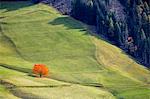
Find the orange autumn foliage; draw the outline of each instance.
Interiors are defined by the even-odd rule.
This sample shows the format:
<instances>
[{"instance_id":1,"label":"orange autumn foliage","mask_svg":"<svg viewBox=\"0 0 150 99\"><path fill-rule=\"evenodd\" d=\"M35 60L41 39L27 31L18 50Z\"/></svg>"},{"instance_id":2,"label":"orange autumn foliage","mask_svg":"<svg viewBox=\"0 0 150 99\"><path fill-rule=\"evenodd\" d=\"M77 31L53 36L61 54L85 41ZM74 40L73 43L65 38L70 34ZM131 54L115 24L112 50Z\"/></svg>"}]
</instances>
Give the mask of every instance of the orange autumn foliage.
<instances>
[{"instance_id":1,"label":"orange autumn foliage","mask_svg":"<svg viewBox=\"0 0 150 99\"><path fill-rule=\"evenodd\" d=\"M48 72L49 72L48 68L43 64L35 64L33 68L33 73L40 76L40 77L44 76L48 76Z\"/></svg>"}]
</instances>

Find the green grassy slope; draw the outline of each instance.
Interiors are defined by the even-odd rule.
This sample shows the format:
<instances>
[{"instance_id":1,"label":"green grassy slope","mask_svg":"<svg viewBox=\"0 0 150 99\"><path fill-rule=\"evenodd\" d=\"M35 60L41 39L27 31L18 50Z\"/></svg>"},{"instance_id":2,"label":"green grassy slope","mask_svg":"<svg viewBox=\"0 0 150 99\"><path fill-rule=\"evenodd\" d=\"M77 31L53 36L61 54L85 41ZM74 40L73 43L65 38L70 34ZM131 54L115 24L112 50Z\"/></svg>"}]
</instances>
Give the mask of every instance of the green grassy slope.
<instances>
[{"instance_id":1,"label":"green grassy slope","mask_svg":"<svg viewBox=\"0 0 150 99\"><path fill-rule=\"evenodd\" d=\"M72 98L70 99L81 98L85 98L89 99L94 98L103 98L112 99L113 97L110 93L103 89L99 89L91 87L85 86L84 86L77 84L67 83L51 79L45 78L39 79L41 78L36 78L28 76L26 73L24 73L9 69L1 67L0 68L0 75L2 76L1 79L3 82L2 84L3 86L0 86L0 91L1 89L0 96L1 97L5 99L16 99L20 97L22 98L29 99L40 99L38 98L51 99L49 98L57 99L61 97L61 99ZM4 89L4 85L6 87L7 87L8 90ZM10 93L12 93L16 96L14 96ZM12 86L13 87L8 87L8 86ZM40 92L42 93L39 93Z\"/></svg>"},{"instance_id":2,"label":"green grassy slope","mask_svg":"<svg viewBox=\"0 0 150 99\"><path fill-rule=\"evenodd\" d=\"M15 97L28 98L47 98L51 97L55 99L62 97L65 98L77 99L76 98L82 99L84 98L89 99L93 98L99 99L103 98L108 99L112 99L115 97L119 98L132 99L150 99L150 87L148 84L150 81L150 71L134 62L130 57L126 55L118 48L108 43L102 39L97 36L93 36L86 30L85 25L67 16L60 15L55 9L42 4L32 5L28 2L15 2L11 4L6 2L1 4L0 13L0 80L11 85L16 86L12 89L8 88L6 92L4 89L4 85L6 88L6 84L2 84L2 90L0 93L4 92L15 98ZM50 70L50 74L49 78L40 79L28 76L28 73L31 73L32 66L36 63L42 63L47 65ZM38 91L42 91L41 95ZM8 91L10 89L11 94ZM18 3L20 4L18 7Z\"/></svg>"}]
</instances>

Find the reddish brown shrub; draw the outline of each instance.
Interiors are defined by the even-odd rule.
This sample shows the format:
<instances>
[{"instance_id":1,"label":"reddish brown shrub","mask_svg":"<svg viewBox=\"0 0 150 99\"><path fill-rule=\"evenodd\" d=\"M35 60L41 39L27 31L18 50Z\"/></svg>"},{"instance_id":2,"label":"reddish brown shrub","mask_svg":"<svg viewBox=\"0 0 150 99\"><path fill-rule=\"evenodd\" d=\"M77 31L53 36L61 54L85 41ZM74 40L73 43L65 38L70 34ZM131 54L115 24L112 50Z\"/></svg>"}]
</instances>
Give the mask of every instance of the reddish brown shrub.
<instances>
[{"instance_id":1,"label":"reddish brown shrub","mask_svg":"<svg viewBox=\"0 0 150 99\"><path fill-rule=\"evenodd\" d=\"M48 67L47 69L46 65L42 64L35 64L33 68L33 73L40 76L40 77L47 76L48 76L48 71L49 73Z\"/></svg>"}]
</instances>

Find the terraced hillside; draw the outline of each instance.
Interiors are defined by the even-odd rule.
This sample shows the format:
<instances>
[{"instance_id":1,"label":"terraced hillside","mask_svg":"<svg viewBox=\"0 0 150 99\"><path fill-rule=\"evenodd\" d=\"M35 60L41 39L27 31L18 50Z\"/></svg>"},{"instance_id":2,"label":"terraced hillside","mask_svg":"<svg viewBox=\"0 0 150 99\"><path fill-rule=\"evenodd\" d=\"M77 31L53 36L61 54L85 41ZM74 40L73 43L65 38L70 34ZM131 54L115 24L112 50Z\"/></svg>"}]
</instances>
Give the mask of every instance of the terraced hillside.
<instances>
[{"instance_id":1,"label":"terraced hillside","mask_svg":"<svg viewBox=\"0 0 150 99\"><path fill-rule=\"evenodd\" d=\"M150 71L146 68L138 64L121 50L98 36L93 34L88 30L86 25L67 16L62 15L54 9L43 4L32 5L28 2L2 2L0 7L0 98L9 99L15 99L19 98L30 99L67 99L65 98L74 99L113 99L117 98L124 99L150 99ZM49 67L50 73L48 78L41 78L41 79L30 76L32 68L35 63L41 63L45 64Z\"/></svg>"}]
</instances>

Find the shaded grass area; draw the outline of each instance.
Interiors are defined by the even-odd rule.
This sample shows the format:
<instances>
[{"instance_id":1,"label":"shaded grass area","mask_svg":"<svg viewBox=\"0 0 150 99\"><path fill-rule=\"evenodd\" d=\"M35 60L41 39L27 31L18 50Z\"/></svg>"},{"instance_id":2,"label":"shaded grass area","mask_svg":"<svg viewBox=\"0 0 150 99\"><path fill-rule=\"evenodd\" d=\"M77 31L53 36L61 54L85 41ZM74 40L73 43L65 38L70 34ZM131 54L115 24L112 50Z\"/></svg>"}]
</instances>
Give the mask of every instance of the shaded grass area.
<instances>
[{"instance_id":1,"label":"shaded grass area","mask_svg":"<svg viewBox=\"0 0 150 99\"><path fill-rule=\"evenodd\" d=\"M18 3L16 1L5 1L5 0L4 1L1 1L1 3L0 3L0 10L3 11L7 12L7 11L13 11L13 10L17 10L24 7L28 7L28 6L34 5L31 2L30 0L26 0L26 1L18 1ZM10 5L13 5L13 6L10 6ZM15 4L14 2L16 2ZM5 1L5 2L4 2ZM18 4L19 3L19 4Z\"/></svg>"},{"instance_id":2,"label":"shaded grass area","mask_svg":"<svg viewBox=\"0 0 150 99\"><path fill-rule=\"evenodd\" d=\"M141 66L136 63L126 55L122 53L120 49L106 42L97 36L93 36L88 32L86 30L85 25L67 16L63 16L59 14L56 10L52 8L42 4L37 5L29 6L14 10L6 12L2 12L0 22L0 65L1 65L0 69L1 79L14 85L20 87L13 89L13 92L16 96L24 98L28 98L32 95L37 98L47 98L50 96L57 99L59 97L75 99L78 97L82 99L84 98L88 99L95 98L99 99L102 98L107 99L111 99L115 97L129 99L135 96L138 99L149 99L149 85L147 84L150 80L150 73L145 67ZM33 64L40 63L46 64L50 70L49 80L48 78L40 79L31 77L26 74L31 72ZM1 11L7 10L7 8L2 8ZM57 86L52 88L46 88L44 87ZM13 8L13 5L8 5ZM38 94L40 90L42 93Z\"/></svg>"},{"instance_id":3,"label":"shaded grass area","mask_svg":"<svg viewBox=\"0 0 150 99\"><path fill-rule=\"evenodd\" d=\"M0 84L0 99L6 99L10 98L13 99L20 99L16 97L8 91L5 87Z\"/></svg>"}]
</instances>

